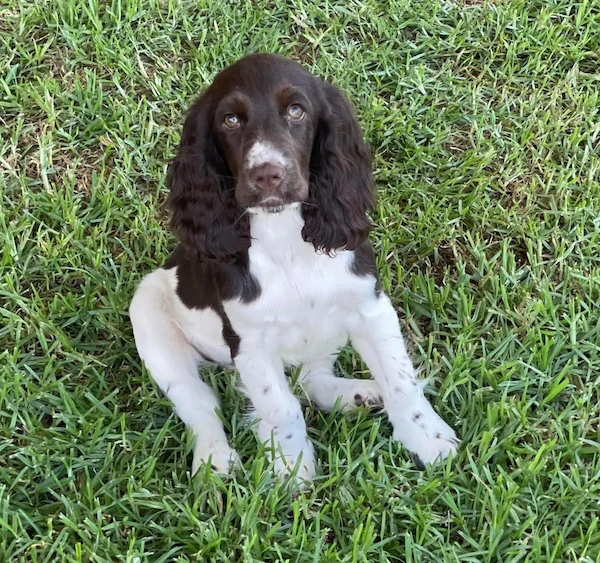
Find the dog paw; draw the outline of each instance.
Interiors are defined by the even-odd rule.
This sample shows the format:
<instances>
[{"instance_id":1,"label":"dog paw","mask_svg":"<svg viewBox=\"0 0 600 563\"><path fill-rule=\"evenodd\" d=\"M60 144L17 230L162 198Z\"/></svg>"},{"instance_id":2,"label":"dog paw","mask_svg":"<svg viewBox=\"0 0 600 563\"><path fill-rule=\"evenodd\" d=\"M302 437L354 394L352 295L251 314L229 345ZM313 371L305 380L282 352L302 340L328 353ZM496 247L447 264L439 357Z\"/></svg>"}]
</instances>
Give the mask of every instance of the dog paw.
<instances>
[{"instance_id":1,"label":"dog paw","mask_svg":"<svg viewBox=\"0 0 600 563\"><path fill-rule=\"evenodd\" d=\"M383 400L380 386L373 380L349 379L339 377L335 377L328 384L321 387L313 386L311 397L315 402L319 408L329 411L338 408L341 412L346 413L361 407L365 407L373 409L383 409Z\"/></svg>"},{"instance_id":2,"label":"dog paw","mask_svg":"<svg viewBox=\"0 0 600 563\"><path fill-rule=\"evenodd\" d=\"M362 406L374 409L383 409L383 399L381 395L381 390L378 384L372 380L357 380L351 389L348 397L344 397L345 401L341 404L343 412L347 412Z\"/></svg>"},{"instance_id":3,"label":"dog paw","mask_svg":"<svg viewBox=\"0 0 600 563\"><path fill-rule=\"evenodd\" d=\"M239 458L237 453L226 443L221 442L205 443L198 442L195 444L192 465L192 474L195 474L203 464L209 464L214 472L220 474L230 474L239 464Z\"/></svg>"},{"instance_id":4,"label":"dog paw","mask_svg":"<svg viewBox=\"0 0 600 563\"><path fill-rule=\"evenodd\" d=\"M295 426L289 427L279 427L274 429L271 434L268 426L260 424L259 429L259 434L262 440L266 445L269 459L273 461L273 468L276 475L283 479L291 478L299 488L306 488L312 481L316 473L316 468L314 447L308 438L304 430ZM270 436L267 440L263 440L266 436Z\"/></svg>"},{"instance_id":5,"label":"dog paw","mask_svg":"<svg viewBox=\"0 0 600 563\"><path fill-rule=\"evenodd\" d=\"M430 407L427 409L417 410L412 413L409 419L394 423L394 430L393 437L404 445L411 454L416 466L420 469L424 468L426 464L442 461L451 455L455 454L460 444L460 441L451 427Z\"/></svg>"},{"instance_id":6,"label":"dog paw","mask_svg":"<svg viewBox=\"0 0 600 563\"><path fill-rule=\"evenodd\" d=\"M274 470L277 476L282 479L286 479L290 478L298 488L303 489L308 488L316 475L316 466L313 451L303 450L302 455L295 458L292 456L284 456L278 455L274 461Z\"/></svg>"}]
</instances>

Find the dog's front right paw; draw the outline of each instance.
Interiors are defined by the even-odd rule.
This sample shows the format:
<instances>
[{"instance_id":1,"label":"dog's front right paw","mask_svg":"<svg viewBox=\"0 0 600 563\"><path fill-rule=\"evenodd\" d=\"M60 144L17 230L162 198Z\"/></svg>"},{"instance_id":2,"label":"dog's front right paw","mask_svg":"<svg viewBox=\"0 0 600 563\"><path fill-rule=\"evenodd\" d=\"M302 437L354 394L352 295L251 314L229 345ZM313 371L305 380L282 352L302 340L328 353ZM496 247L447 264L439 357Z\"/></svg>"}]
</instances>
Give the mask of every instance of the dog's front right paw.
<instances>
[{"instance_id":1,"label":"dog's front right paw","mask_svg":"<svg viewBox=\"0 0 600 563\"><path fill-rule=\"evenodd\" d=\"M273 468L277 476L283 479L291 478L299 488L306 488L312 481L316 474L316 468L314 446L308 438L304 429L297 426L276 428L270 434L268 425L261 425L259 427L259 435L267 447L268 456L273 460ZM263 440L266 435L270 435L268 440Z\"/></svg>"},{"instance_id":2,"label":"dog's front right paw","mask_svg":"<svg viewBox=\"0 0 600 563\"><path fill-rule=\"evenodd\" d=\"M210 464L215 473L224 474L230 474L239 464L239 457L236 451L231 448L227 442L211 442L207 443L197 439L194 450L192 465L192 474L195 474L203 464Z\"/></svg>"},{"instance_id":3,"label":"dog's front right paw","mask_svg":"<svg viewBox=\"0 0 600 563\"><path fill-rule=\"evenodd\" d=\"M291 477L301 489L308 487L313 480L316 474L316 467L314 449L310 442L307 439L305 446L298 452L289 453L281 452L281 446L275 454L274 465L274 472L281 478L285 479Z\"/></svg>"}]
</instances>

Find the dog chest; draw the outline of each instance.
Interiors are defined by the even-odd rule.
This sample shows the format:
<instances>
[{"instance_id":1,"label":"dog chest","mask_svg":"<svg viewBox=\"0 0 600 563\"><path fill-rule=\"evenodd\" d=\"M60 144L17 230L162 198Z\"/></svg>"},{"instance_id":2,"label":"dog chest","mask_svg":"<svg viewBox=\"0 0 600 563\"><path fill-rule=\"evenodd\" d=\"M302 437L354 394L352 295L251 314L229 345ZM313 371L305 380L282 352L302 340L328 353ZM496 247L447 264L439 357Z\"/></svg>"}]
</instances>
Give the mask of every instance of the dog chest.
<instances>
[{"instance_id":1,"label":"dog chest","mask_svg":"<svg viewBox=\"0 0 600 563\"><path fill-rule=\"evenodd\" d=\"M231 302L226 304L226 311L234 329L240 336L275 351L288 363L301 363L328 353L345 344L348 338L348 317L368 292L369 282L351 273L349 266L352 259L351 253L341 253L334 258L314 253L312 246L308 245L300 252L295 249L277 257L271 253L255 252L251 254L251 271L261 288L260 297L251 303Z\"/></svg>"}]
</instances>

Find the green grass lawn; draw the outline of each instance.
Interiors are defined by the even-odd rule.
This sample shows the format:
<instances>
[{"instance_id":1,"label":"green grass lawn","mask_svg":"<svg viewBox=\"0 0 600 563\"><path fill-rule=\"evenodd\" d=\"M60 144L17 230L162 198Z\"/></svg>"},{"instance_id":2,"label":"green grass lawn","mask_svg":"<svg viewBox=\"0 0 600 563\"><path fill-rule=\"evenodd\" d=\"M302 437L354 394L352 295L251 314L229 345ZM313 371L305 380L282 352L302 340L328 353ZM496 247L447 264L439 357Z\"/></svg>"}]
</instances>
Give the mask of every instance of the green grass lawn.
<instances>
[{"instance_id":1,"label":"green grass lawn","mask_svg":"<svg viewBox=\"0 0 600 563\"><path fill-rule=\"evenodd\" d=\"M333 0L326 2L123 0L0 1L0 233L0 561L181 562L600 562L600 4L599 0L519 0L500 2ZM236 373L209 371L206 379L221 392L227 430L244 463L236 479L223 479L205 471L190 478L191 438L140 365L126 311L138 280L164 261L176 242L164 224L165 170L178 142L184 109L222 67L257 49L290 55L342 88L353 101L374 155L379 199L373 236L384 286L400 312L415 363L428 379L435 408L461 435L463 443L457 458L420 473L391 438L387 419L364 411L346 417L308 409L306 416L320 463L314 488L299 497L275 482L251 431L243 423L245 401L236 388ZM348 376L367 377L361 361L349 351L342 354L339 369Z\"/></svg>"}]
</instances>

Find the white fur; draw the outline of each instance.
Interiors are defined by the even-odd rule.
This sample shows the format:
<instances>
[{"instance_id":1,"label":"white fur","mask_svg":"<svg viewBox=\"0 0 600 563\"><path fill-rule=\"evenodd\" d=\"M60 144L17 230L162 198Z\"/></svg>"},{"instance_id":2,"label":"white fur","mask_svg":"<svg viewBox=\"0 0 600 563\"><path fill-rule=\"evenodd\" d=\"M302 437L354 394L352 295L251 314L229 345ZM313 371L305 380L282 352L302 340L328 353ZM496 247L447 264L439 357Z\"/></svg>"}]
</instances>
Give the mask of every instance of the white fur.
<instances>
[{"instance_id":1,"label":"white fur","mask_svg":"<svg viewBox=\"0 0 600 563\"><path fill-rule=\"evenodd\" d=\"M240 347L234 363L259 420L257 431L260 440L274 446L275 470L285 475L298 463L298 478L309 481L315 474L314 449L308 438L299 402L289 389L284 370L286 366L303 364L298 382L312 401L322 408L331 409L337 402L344 411L358 404L378 404L381 396L394 429L394 437L425 462L432 462L455 451L458 442L453 431L435 412L424 396L405 348L397 316L386 294L375 295L375 278L352 274L353 251L341 251L332 257L317 252L301 236L302 220L298 205L293 205L278 213L253 212L250 221L252 243L249 253L250 269L261 287L261 297L247 304L237 299L224 302L225 311L240 339ZM221 319L211 310L190 310L177 298L175 269L168 271L159 269L144 279L132 302L131 315L138 350L155 380L173 402L177 413L197 436L193 469L211 456L216 469L224 471L237 457L229 445L214 410L219 405L213 393L197 376L196 366L200 361L199 351L225 365L232 363L229 350L221 337ZM347 343L349 338L372 372L375 380L342 379L334 375L333 364L339 348Z\"/></svg>"},{"instance_id":2,"label":"white fur","mask_svg":"<svg viewBox=\"0 0 600 563\"><path fill-rule=\"evenodd\" d=\"M279 165L285 168L289 163L284 154L271 144L261 141L256 141L248 152L246 165L249 170L258 166L265 164Z\"/></svg>"}]
</instances>

